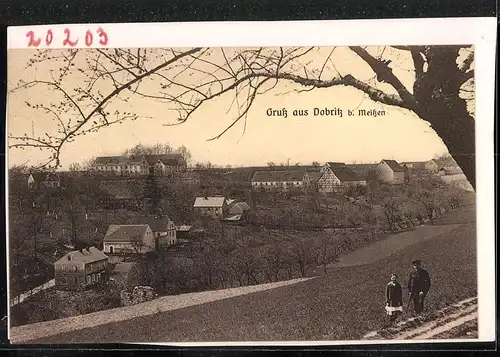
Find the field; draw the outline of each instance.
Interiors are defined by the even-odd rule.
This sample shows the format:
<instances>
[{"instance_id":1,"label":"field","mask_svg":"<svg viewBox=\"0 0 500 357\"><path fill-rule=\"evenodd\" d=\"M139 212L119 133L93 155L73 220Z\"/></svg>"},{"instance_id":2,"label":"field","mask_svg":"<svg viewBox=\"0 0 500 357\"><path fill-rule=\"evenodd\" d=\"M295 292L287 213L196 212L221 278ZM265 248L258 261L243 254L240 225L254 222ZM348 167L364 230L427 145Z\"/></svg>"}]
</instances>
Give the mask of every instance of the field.
<instances>
[{"instance_id":1,"label":"field","mask_svg":"<svg viewBox=\"0 0 500 357\"><path fill-rule=\"evenodd\" d=\"M460 214L469 220L460 227L443 232L430 239L424 239L390 256L366 265L330 269L327 275L292 285L177 310L81 330L38 339L30 342L36 343L93 342L112 342L227 341L344 340L359 339L368 332L382 329L384 325L384 289L390 273L397 272L403 284L413 259L420 257L431 274L433 284L426 303L426 311L432 312L457 302L477 295L476 258L476 237L473 207L469 207L448 214Z\"/></svg>"}]
</instances>

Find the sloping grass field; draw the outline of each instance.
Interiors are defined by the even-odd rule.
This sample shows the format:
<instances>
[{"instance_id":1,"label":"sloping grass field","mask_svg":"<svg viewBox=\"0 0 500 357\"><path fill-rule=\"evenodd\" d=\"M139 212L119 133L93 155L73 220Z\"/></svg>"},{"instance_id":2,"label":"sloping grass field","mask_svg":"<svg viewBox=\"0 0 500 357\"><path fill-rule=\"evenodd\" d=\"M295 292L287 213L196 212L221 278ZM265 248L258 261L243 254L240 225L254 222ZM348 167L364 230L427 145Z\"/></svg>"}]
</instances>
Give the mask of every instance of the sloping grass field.
<instances>
[{"instance_id":1,"label":"sloping grass field","mask_svg":"<svg viewBox=\"0 0 500 357\"><path fill-rule=\"evenodd\" d=\"M390 273L397 272L404 288L411 263L416 258L422 259L432 278L432 287L426 301L426 311L431 312L465 299L477 295L476 258L476 233L474 219L467 219L465 223L430 239L423 240L379 261L365 265L331 269L328 274L311 280L284 287L158 314L47 337L40 336L29 343L84 343L147 342L270 341L325 340L344 340L361 339L367 332L382 329L385 323L385 287ZM465 218L475 214L473 206L468 213L461 213ZM405 299L408 293L404 290Z\"/></svg>"}]
</instances>

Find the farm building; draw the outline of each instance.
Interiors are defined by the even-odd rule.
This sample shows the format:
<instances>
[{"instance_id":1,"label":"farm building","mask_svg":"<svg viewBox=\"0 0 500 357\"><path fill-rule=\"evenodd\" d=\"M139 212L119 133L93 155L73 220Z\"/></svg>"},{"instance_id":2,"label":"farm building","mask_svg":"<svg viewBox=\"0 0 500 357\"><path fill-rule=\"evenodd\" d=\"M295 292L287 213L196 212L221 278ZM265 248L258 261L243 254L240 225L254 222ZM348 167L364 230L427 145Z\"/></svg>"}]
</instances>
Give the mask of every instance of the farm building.
<instances>
[{"instance_id":1,"label":"farm building","mask_svg":"<svg viewBox=\"0 0 500 357\"><path fill-rule=\"evenodd\" d=\"M256 171L251 181L252 187L255 190L270 190L285 191L296 188L302 188L303 184L304 170L294 170L272 171Z\"/></svg>"},{"instance_id":2,"label":"farm building","mask_svg":"<svg viewBox=\"0 0 500 357\"><path fill-rule=\"evenodd\" d=\"M141 254L153 251L159 246L159 239L155 238L151 228L146 224L140 224L136 225L110 225L104 239L104 252L108 254Z\"/></svg>"},{"instance_id":3,"label":"farm building","mask_svg":"<svg viewBox=\"0 0 500 357\"><path fill-rule=\"evenodd\" d=\"M227 201L225 197L221 196L222 197L198 197L196 198L193 206L195 214L203 216L208 216L214 218L223 218L227 213L228 208Z\"/></svg>"},{"instance_id":4,"label":"farm building","mask_svg":"<svg viewBox=\"0 0 500 357\"><path fill-rule=\"evenodd\" d=\"M407 176L406 171L408 171L395 160L390 160L384 159L378 164L377 169L377 173L378 177L381 181L393 184L403 184L405 181L405 177Z\"/></svg>"},{"instance_id":5,"label":"farm building","mask_svg":"<svg viewBox=\"0 0 500 357\"><path fill-rule=\"evenodd\" d=\"M329 192L339 192L344 190L350 186L361 185L363 186L366 185L366 180L359 178L357 174L346 165L342 163L332 163L330 162L325 164L322 168L322 176L318 179L317 184L319 191L324 193Z\"/></svg>"}]
</instances>

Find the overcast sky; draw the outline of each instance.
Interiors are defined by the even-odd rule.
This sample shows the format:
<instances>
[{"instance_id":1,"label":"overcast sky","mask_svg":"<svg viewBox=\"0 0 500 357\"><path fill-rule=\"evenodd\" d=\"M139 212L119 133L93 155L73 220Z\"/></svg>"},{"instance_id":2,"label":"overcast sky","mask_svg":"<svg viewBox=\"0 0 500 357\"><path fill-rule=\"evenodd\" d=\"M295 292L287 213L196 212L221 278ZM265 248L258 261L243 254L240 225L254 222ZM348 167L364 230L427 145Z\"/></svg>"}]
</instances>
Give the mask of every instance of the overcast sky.
<instances>
[{"instance_id":1,"label":"overcast sky","mask_svg":"<svg viewBox=\"0 0 500 357\"><path fill-rule=\"evenodd\" d=\"M206 140L216 135L235 119L234 113L226 113L235 95L230 93L204 105L184 124L166 127L162 124L174 121L177 114L166 104L134 97L126 104L114 104L128 107L133 112L150 118L114 125L95 133L78 138L62 150L61 157L63 168L67 168L72 162L80 162L96 156L117 155L136 144L153 145L157 143L168 143L175 148L183 144L192 152L193 162L210 162L221 165L264 165L270 161L309 164L313 161L375 162L385 158L403 161L426 160L446 152L445 146L428 124L406 110L373 102L363 93L355 89L341 86L298 93L289 93L300 86L283 81L274 90L258 97L248 115L244 134L244 122L240 123L215 142ZM53 122L39 112L26 106L25 101L58 102L50 91L40 88L15 92L8 97L8 131L15 135L31 133L33 128L36 136L54 130ZM25 69L27 63L34 54L34 50L10 50L8 54L8 78L9 88L13 88L20 79L29 80L46 78L48 68L41 65L34 69ZM343 74L351 73L357 78L375 84L371 70L347 48L337 48L332 58L335 64L335 70ZM40 150L23 150L13 149L8 152L9 166L25 163L34 165L47 158L48 153ZM411 58L398 55L391 57L394 71L411 91L413 76ZM374 109L386 111L386 116L370 117L362 116L346 117L347 109ZM344 116L312 116L314 108L342 109ZM269 108L277 110L287 107L288 117L270 117L266 113ZM317 66L332 48L323 48L314 54ZM308 109L309 117L292 117L292 109ZM153 89L158 83L145 84Z\"/></svg>"}]
</instances>

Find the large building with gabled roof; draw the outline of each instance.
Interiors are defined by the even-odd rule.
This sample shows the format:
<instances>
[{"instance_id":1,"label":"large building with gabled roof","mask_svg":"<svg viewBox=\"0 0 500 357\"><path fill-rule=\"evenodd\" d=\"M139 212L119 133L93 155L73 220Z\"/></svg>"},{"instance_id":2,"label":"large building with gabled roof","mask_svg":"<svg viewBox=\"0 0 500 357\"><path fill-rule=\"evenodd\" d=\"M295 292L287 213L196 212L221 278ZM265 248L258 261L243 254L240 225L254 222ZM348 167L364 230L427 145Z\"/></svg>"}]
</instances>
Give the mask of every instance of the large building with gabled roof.
<instances>
[{"instance_id":1,"label":"large building with gabled roof","mask_svg":"<svg viewBox=\"0 0 500 357\"><path fill-rule=\"evenodd\" d=\"M317 181L317 185L319 192L327 193L332 192L342 192L348 187L357 185L362 186L366 185L366 180L360 178L356 172L355 172L344 163L334 162L327 162L321 169L322 173L321 177Z\"/></svg>"},{"instance_id":2,"label":"large building with gabled roof","mask_svg":"<svg viewBox=\"0 0 500 357\"><path fill-rule=\"evenodd\" d=\"M218 219L223 219L227 215L228 209L227 199L223 196L216 196L214 197L204 196L202 197L196 197L195 201L193 205L194 213L199 216L206 216Z\"/></svg>"},{"instance_id":3,"label":"large building with gabled roof","mask_svg":"<svg viewBox=\"0 0 500 357\"><path fill-rule=\"evenodd\" d=\"M104 252L108 254L141 254L153 251L157 248L153 231L148 224L131 224L127 225L110 225L104 238Z\"/></svg>"},{"instance_id":4,"label":"large building with gabled roof","mask_svg":"<svg viewBox=\"0 0 500 357\"><path fill-rule=\"evenodd\" d=\"M251 179L252 188L256 190L275 190L286 191L291 189L302 188L305 170L282 170L278 171L264 170L262 171L256 171L253 176L252 181Z\"/></svg>"},{"instance_id":5,"label":"large building with gabled roof","mask_svg":"<svg viewBox=\"0 0 500 357\"><path fill-rule=\"evenodd\" d=\"M92 169L97 172L106 173L111 173L115 175L122 176L147 175L151 173L158 175L166 175L185 170L186 163L181 154L163 154L161 155L127 156L107 156L97 157L94 162Z\"/></svg>"},{"instance_id":6,"label":"large building with gabled roof","mask_svg":"<svg viewBox=\"0 0 500 357\"><path fill-rule=\"evenodd\" d=\"M89 247L84 249L71 251L66 254L54 263L55 279L55 288L61 290L82 290L103 280L103 275L106 269L108 260L108 256L98 249L94 247Z\"/></svg>"}]
</instances>

